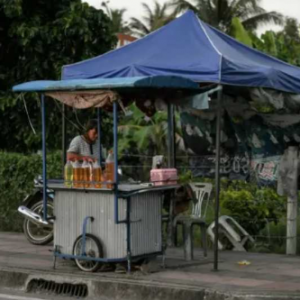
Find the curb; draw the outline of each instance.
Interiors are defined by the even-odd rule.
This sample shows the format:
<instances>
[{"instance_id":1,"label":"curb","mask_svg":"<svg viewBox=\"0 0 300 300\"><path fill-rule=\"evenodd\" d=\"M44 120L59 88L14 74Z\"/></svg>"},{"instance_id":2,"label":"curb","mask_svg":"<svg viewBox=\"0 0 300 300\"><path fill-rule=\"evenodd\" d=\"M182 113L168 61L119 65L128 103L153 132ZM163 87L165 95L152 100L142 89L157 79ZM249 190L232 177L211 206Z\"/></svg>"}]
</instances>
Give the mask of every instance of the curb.
<instances>
[{"instance_id":1,"label":"curb","mask_svg":"<svg viewBox=\"0 0 300 300\"><path fill-rule=\"evenodd\" d=\"M28 291L28 285L33 280L37 280L50 281L59 284L86 284L88 291L88 295L85 299L93 299L101 297L102 300L180 300L300 300L300 295L296 294L268 294L267 292L258 294L248 293L232 293L228 291L218 291L204 287L199 287L186 285L129 279L114 278L110 278L87 275L81 276L77 274L58 274L39 271L19 269L0 269L0 289L6 289L22 291Z\"/></svg>"}]
</instances>

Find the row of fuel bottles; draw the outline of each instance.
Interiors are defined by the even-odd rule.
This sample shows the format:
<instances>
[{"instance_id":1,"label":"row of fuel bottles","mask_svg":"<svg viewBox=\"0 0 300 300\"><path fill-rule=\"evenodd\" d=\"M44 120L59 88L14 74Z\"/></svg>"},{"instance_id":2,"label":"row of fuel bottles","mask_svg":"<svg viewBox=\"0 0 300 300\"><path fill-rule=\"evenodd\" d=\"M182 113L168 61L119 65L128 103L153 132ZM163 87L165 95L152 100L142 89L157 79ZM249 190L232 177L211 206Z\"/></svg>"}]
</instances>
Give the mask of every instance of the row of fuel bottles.
<instances>
[{"instance_id":1,"label":"row of fuel bottles","mask_svg":"<svg viewBox=\"0 0 300 300\"><path fill-rule=\"evenodd\" d=\"M103 171L98 161L93 162L83 161L83 164L77 160L73 161L68 160L65 166L64 171L64 183L66 187L85 188L112 188L114 180L114 160L113 153L110 151L105 163L105 170Z\"/></svg>"}]
</instances>

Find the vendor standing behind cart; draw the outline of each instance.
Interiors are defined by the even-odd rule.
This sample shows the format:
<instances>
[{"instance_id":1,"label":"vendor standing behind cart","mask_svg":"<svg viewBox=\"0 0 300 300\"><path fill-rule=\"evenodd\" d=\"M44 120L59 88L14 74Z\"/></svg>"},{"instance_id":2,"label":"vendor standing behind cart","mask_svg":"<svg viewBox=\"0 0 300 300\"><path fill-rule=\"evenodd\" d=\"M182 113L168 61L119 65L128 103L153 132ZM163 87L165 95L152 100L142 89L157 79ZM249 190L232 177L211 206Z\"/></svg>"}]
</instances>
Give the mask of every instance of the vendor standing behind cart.
<instances>
[{"instance_id":1,"label":"vendor standing behind cart","mask_svg":"<svg viewBox=\"0 0 300 300\"><path fill-rule=\"evenodd\" d=\"M98 138L97 121L95 120L90 120L87 124L85 130L85 134L77 136L71 141L68 151L67 149L67 159L72 161L77 160L86 160L90 162L93 162L99 159L99 152L104 153L100 149ZM101 156L102 160L103 158L102 154Z\"/></svg>"}]
</instances>

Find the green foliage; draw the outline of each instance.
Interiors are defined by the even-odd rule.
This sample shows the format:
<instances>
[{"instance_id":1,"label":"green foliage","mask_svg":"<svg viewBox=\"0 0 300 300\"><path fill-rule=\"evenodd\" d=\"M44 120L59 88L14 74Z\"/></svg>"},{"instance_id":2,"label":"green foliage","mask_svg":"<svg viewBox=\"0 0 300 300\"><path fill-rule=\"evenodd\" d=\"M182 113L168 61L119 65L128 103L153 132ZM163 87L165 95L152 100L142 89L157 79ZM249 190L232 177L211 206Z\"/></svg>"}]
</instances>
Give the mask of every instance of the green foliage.
<instances>
[{"instance_id":1,"label":"green foliage","mask_svg":"<svg viewBox=\"0 0 300 300\"><path fill-rule=\"evenodd\" d=\"M192 172L189 170L183 173L184 174L179 174L178 182L181 184L187 184L191 182L192 180Z\"/></svg>"},{"instance_id":2,"label":"green foliage","mask_svg":"<svg viewBox=\"0 0 300 300\"><path fill-rule=\"evenodd\" d=\"M142 3L142 5L146 13L142 20L140 20L136 18L131 18L130 26L131 32L135 35L139 36L143 36L148 34L151 32L156 30L165 25L171 21L175 18L175 14L168 14L168 5L166 4L161 5L159 2L155 1L154 9L152 10L148 4L144 3Z\"/></svg>"},{"instance_id":3,"label":"green foliage","mask_svg":"<svg viewBox=\"0 0 300 300\"><path fill-rule=\"evenodd\" d=\"M262 103L257 101L253 101L252 103L251 101L251 107L255 109L257 111L261 113L274 113L276 112L276 108L271 104L267 103Z\"/></svg>"},{"instance_id":4,"label":"green foliage","mask_svg":"<svg viewBox=\"0 0 300 300\"><path fill-rule=\"evenodd\" d=\"M209 24L226 32L229 33L233 18L239 18L243 26L248 30L252 30L257 29L260 25L272 22L279 24L282 24L283 19L282 15L274 11L268 12L263 9L260 5L260 0L238 0L234 1L228 0L217 1L213 0L194 0L190 1L184 0L171 0L170 5L174 8L176 13L179 13L189 9L193 10L202 20Z\"/></svg>"},{"instance_id":5,"label":"green foliage","mask_svg":"<svg viewBox=\"0 0 300 300\"><path fill-rule=\"evenodd\" d=\"M123 119L119 128L120 137L119 150L121 157L130 145L136 148L140 154L149 155L166 155L167 145L166 143L167 139L167 114L164 112L157 112L154 116L150 118L146 116L139 110L135 104L133 104L128 108L132 113L131 115Z\"/></svg>"},{"instance_id":6,"label":"green foliage","mask_svg":"<svg viewBox=\"0 0 300 300\"><path fill-rule=\"evenodd\" d=\"M220 184L220 203L221 215L230 215L235 219L252 235L257 235L270 223L277 225L286 213L286 197L279 196L274 188L268 187L260 187L255 184L249 183L245 181L237 180L230 181L229 179L222 178ZM206 182L214 184L214 179L208 178L194 178L189 170L179 176L179 182L183 184L191 182ZM209 221L213 221L214 217L212 209L211 213L208 217ZM214 187L212 197L214 198Z\"/></svg>"},{"instance_id":7,"label":"green foliage","mask_svg":"<svg viewBox=\"0 0 300 300\"><path fill-rule=\"evenodd\" d=\"M239 19L239 18L234 17L232 20L230 31L230 35L236 38L238 41L243 43L251 47L252 45L252 40L248 33L245 29L240 20Z\"/></svg>"},{"instance_id":8,"label":"green foliage","mask_svg":"<svg viewBox=\"0 0 300 300\"><path fill-rule=\"evenodd\" d=\"M260 38L251 31L245 31L242 22L236 18L232 20L231 29L230 33L233 37L249 46L252 44L253 47L263 52L273 56L279 59L294 65L300 66L300 36L299 25L296 19L287 19L284 27L282 31L278 32L270 31L266 31ZM256 108L259 112L270 113L274 110L272 107L260 107L260 106Z\"/></svg>"},{"instance_id":9,"label":"green foliage","mask_svg":"<svg viewBox=\"0 0 300 300\"><path fill-rule=\"evenodd\" d=\"M266 252L270 252L282 254L286 254L286 242L287 242L286 238L287 226L286 228L287 223L286 216L285 212L283 212L283 216L279 222L268 222L267 226L260 232L260 237L256 239L255 246L249 250L253 251ZM300 230L300 221L298 217L297 224L297 235L299 241L300 234L299 236ZM297 243L297 253L300 253L300 243Z\"/></svg>"},{"instance_id":10,"label":"green foliage","mask_svg":"<svg viewBox=\"0 0 300 300\"><path fill-rule=\"evenodd\" d=\"M0 152L0 230L15 231L20 231L22 226L23 218L18 214L17 209L25 196L33 190L33 179L42 173L42 159L40 155L25 155L13 153ZM61 178L62 171L61 160L61 152L57 152L47 156L48 177L53 178Z\"/></svg>"},{"instance_id":11,"label":"green foliage","mask_svg":"<svg viewBox=\"0 0 300 300\"><path fill-rule=\"evenodd\" d=\"M278 195L274 189L267 187L258 187L255 185L241 181L234 181L228 185L226 190L221 190L220 197L221 208L224 209L234 218L252 235L258 235L261 230L266 227L266 220L272 221L276 224L280 219L285 210L286 198Z\"/></svg>"},{"instance_id":12,"label":"green foliage","mask_svg":"<svg viewBox=\"0 0 300 300\"><path fill-rule=\"evenodd\" d=\"M235 38L240 41L261 51L291 64L295 65L300 66L300 40L299 25L296 20L292 19L287 19L286 23L283 30L279 32L270 31L266 31L260 38L250 31L245 31L243 26L241 22L236 18L232 20L232 24L230 34ZM259 112L266 113L270 113L274 111L274 108L269 106L262 106L258 103L256 108Z\"/></svg>"},{"instance_id":13,"label":"green foliage","mask_svg":"<svg viewBox=\"0 0 300 300\"><path fill-rule=\"evenodd\" d=\"M274 56L284 61L295 65L300 66L300 42L299 25L296 20L292 19L287 19L283 30L279 32L268 31L259 38L252 33L250 33L253 44L255 48L266 53Z\"/></svg>"},{"instance_id":14,"label":"green foliage","mask_svg":"<svg viewBox=\"0 0 300 300\"><path fill-rule=\"evenodd\" d=\"M252 245L252 246L249 250L253 252L265 252L269 253L269 252L281 254L285 254L286 244L286 220L284 216L280 222L267 222L267 223L264 229L259 233L259 237L257 238L256 239L255 245ZM299 224L298 227L299 229Z\"/></svg>"},{"instance_id":15,"label":"green foliage","mask_svg":"<svg viewBox=\"0 0 300 300\"><path fill-rule=\"evenodd\" d=\"M133 173L129 172L127 175L138 180L149 180L149 173L152 163L152 156L157 155L164 155L166 159L168 155L167 134L168 136L167 113L165 112L156 112L154 116L148 118L134 103L127 108L129 113L121 119L118 127L119 135L118 148L119 152L119 156L123 165L136 166ZM176 153L179 157L181 154L185 155L185 151L183 143L179 114L175 112L174 116L175 118L175 137ZM178 158L177 163L182 162ZM140 157L144 157L141 160Z\"/></svg>"},{"instance_id":16,"label":"green foliage","mask_svg":"<svg viewBox=\"0 0 300 300\"><path fill-rule=\"evenodd\" d=\"M11 92L12 86L25 81L47 79L60 79L61 66L96 56L109 50L115 45L116 39L112 33L110 27L111 22L104 12L78 0L58 0L48 1L16 0L12 1L0 0L0 17L1 21L0 30L0 124L1 129L0 138L0 149L10 151L28 152L29 147L31 151L39 149L41 136L39 131L36 137L30 129L22 100L17 99L18 95ZM56 149L60 146L60 139L57 133L60 132L61 122L58 106L51 101L47 101L47 119L49 123L47 135L53 137L48 142L48 147ZM38 131L41 127L39 99L36 94L31 94L25 96L30 117L34 127Z\"/></svg>"},{"instance_id":17,"label":"green foliage","mask_svg":"<svg viewBox=\"0 0 300 300\"><path fill-rule=\"evenodd\" d=\"M110 19L111 21L111 28L112 32L116 34L119 33L128 34L130 33L130 29L128 26L127 22L124 21L124 14L126 11L126 9L113 9L109 7L109 1L106 1L101 4L104 8L106 13Z\"/></svg>"},{"instance_id":18,"label":"green foliage","mask_svg":"<svg viewBox=\"0 0 300 300\"><path fill-rule=\"evenodd\" d=\"M267 50L268 48L268 53L273 56L278 56L278 51L276 43L276 37L273 31L266 31L261 37L262 40Z\"/></svg>"}]
</instances>

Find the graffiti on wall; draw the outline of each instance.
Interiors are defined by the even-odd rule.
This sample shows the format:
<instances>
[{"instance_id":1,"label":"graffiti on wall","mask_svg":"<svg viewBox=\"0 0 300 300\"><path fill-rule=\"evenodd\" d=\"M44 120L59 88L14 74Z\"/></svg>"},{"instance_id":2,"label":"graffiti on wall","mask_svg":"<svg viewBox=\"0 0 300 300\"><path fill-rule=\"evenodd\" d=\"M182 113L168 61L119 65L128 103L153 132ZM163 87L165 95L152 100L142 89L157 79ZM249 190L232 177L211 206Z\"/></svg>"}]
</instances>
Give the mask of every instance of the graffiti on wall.
<instances>
[{"instance_id":1,"label":"graffiti on wall","mask_svg":"<svg viewBox=\"0 0 300 300\"><path fill-rule=\"evenodd\" d=\"M224 109L222 114L221 135L221 159L220 170L221 176L225 176L231 179L240 179L247 180L252 178L256 179L258 183L267 184L272 184L277 181L278 168L281 156L288 145L291 141L300 143L300 114L282 113L259 113L250 108L246 102L236 103L234 105L231 98L231 103L224 105L227 109ZM215 176L215 145L216 119L213 107L213 104L209 110L194 113L186 112L181 112L181 121L183 136L188 153L190 153L190 167L194 176L211 177Z\"/></svg>"}]
</instances>

